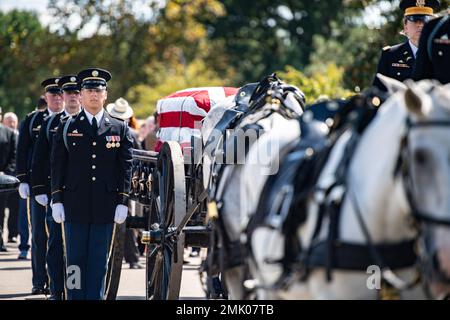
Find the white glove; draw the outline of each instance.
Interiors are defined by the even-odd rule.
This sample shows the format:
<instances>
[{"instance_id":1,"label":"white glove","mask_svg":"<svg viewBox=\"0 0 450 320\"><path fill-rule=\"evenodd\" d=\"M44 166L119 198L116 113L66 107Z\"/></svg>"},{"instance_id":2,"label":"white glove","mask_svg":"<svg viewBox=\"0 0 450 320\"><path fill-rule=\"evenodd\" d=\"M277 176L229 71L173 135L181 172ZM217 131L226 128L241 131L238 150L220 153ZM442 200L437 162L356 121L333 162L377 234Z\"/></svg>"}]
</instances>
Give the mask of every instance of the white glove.
<instances>
[{"instance_id":1,"label":"white glove","mask_svg":"<svg viewBox=\"0 0 450 320\"><path fill-rule=\"evenodd\" d=\"M19 194L22 199L27 199L30 195L30 189L28 183L20 183L19 188Z\"/></svg>"},{"instance_id":2,"label":"white glove","mask_svg":"<svg viewBox=\"0 0 450 320\"><path fill-rule=\"evenodd\" d=\"M45 207L46 205L47 207L48 202L48 198L46 194L40 194L42 195L37 195L35 196L35 200L41 205Z\"/></svg>"},{"instance_id":3,"label":"white glove","mask_svg":"<svg viewBox=\"0 0 450 320\"><path fill-rule=\"evenodd\" d=\"M57 223L61 223L65 221L65 216L64 207L62 203L54 203L56 204L52 204L52 216L55 222Z\"/></svg>"},{"instance_id":4,"label":"white glove","mask_svg":"<svg viewBox=\"0 0 450 320\"><path fill-rule=\"evenodd\" d=\"M121 205L117 205L115 212L115 215L114 220L117 224L121 224L124 223L127 217L128 213L128 207L120 204Z\"/></svg>"}]
</instances>

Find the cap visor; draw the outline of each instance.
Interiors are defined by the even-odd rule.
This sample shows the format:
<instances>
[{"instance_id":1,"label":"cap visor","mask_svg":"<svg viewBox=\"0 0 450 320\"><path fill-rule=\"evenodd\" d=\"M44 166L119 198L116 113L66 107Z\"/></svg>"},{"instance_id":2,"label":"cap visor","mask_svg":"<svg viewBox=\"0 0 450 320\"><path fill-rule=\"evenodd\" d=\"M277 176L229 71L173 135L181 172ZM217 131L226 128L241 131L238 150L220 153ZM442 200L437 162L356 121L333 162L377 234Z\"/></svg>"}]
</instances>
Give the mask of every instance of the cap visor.
<instances>
[{"instance_id":1,"label":"cap visor","mask_svg":"<svg viewBox=\"0 0 450 320\"><path fill-rule=\"evenodd\" d=\"M59 88L48 88L46 91L46 92L58 94L62 93L62 90Z\"/></svg>"},{"instance_id":2,"label":"cap visor","mask_svg":"<svg viewBox=\"0 0 450 320\"><path fill-rule=\"evenodd\" d=\"M106 86L105 85L93 84L84 84L83 83L82 88L87 89L106 89Z\"/></svg>"},{"instance_id":3,"label":"cap visor","mask_svg":"<svg viewBox=\"0 0 450 320\"><path fill-rule=\"evenodd\" d=\"M67 86L63 88L63 92L80 92L80 88L76 86Z\"/></svg>"}]
</instances>

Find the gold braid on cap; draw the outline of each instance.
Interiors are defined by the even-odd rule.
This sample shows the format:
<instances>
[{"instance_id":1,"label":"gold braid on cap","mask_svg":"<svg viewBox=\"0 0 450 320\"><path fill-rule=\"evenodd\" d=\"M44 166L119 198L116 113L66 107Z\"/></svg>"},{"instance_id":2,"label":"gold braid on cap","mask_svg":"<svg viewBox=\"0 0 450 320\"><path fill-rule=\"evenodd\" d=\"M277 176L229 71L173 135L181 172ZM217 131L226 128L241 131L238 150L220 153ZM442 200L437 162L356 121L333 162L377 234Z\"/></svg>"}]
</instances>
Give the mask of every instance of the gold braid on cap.
<instances>
[{"instance_id":1,"label":"gold braid on cap","mask_svg":"<svg viewBox=\"0 0 450 320\"><path fill-rule=\"evenodd\" d=\"M416 15L433 15L434 13L434 12L433 8L429 7L410 7L405 10L405 16Z\"/></svg>"}]
</instances>

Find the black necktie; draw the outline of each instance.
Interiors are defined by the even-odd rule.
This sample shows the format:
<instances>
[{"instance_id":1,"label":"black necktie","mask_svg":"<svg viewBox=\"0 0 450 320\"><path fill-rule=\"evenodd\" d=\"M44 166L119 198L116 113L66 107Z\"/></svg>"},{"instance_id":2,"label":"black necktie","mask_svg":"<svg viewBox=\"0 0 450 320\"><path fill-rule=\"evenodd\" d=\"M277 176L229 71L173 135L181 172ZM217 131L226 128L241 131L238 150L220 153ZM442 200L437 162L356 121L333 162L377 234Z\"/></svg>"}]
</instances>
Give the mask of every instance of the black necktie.
<instances>
[{"instance_id":1,"label":"black necktie","mask_svg":"<svg viewBox=\"0 0 450 320\"><path fill-rule=\"evenodd\" d=\"M98 126L97 121L95 117L93 117L92 122L92 129L95 137L96 135L97 137Z\"/></svg>"}]
</instances>

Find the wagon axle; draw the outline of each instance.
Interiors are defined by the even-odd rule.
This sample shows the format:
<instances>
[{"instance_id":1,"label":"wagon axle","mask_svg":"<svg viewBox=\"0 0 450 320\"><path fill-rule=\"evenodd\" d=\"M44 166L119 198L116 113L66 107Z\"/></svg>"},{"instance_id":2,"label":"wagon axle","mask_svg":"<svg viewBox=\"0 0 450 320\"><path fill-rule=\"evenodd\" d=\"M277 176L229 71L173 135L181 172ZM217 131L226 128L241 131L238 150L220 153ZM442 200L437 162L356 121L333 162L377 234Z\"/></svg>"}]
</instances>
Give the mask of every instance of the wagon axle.
<instances>
[{"instance_id":1,"label":"wagon axle","mask_svg":"<svg viewBox=\"0 0 450 320\"><path fill-rule=\"evenodd\" d=\"M177 238L176 230L175 228L166 230L165 232L164 228L159 228L153 230L147 231L143 231L141 241L142 243L147 245L152 244L160 244L164 241L162 240L176 242L178 237Z\"/></svg>"}]
</instances>

